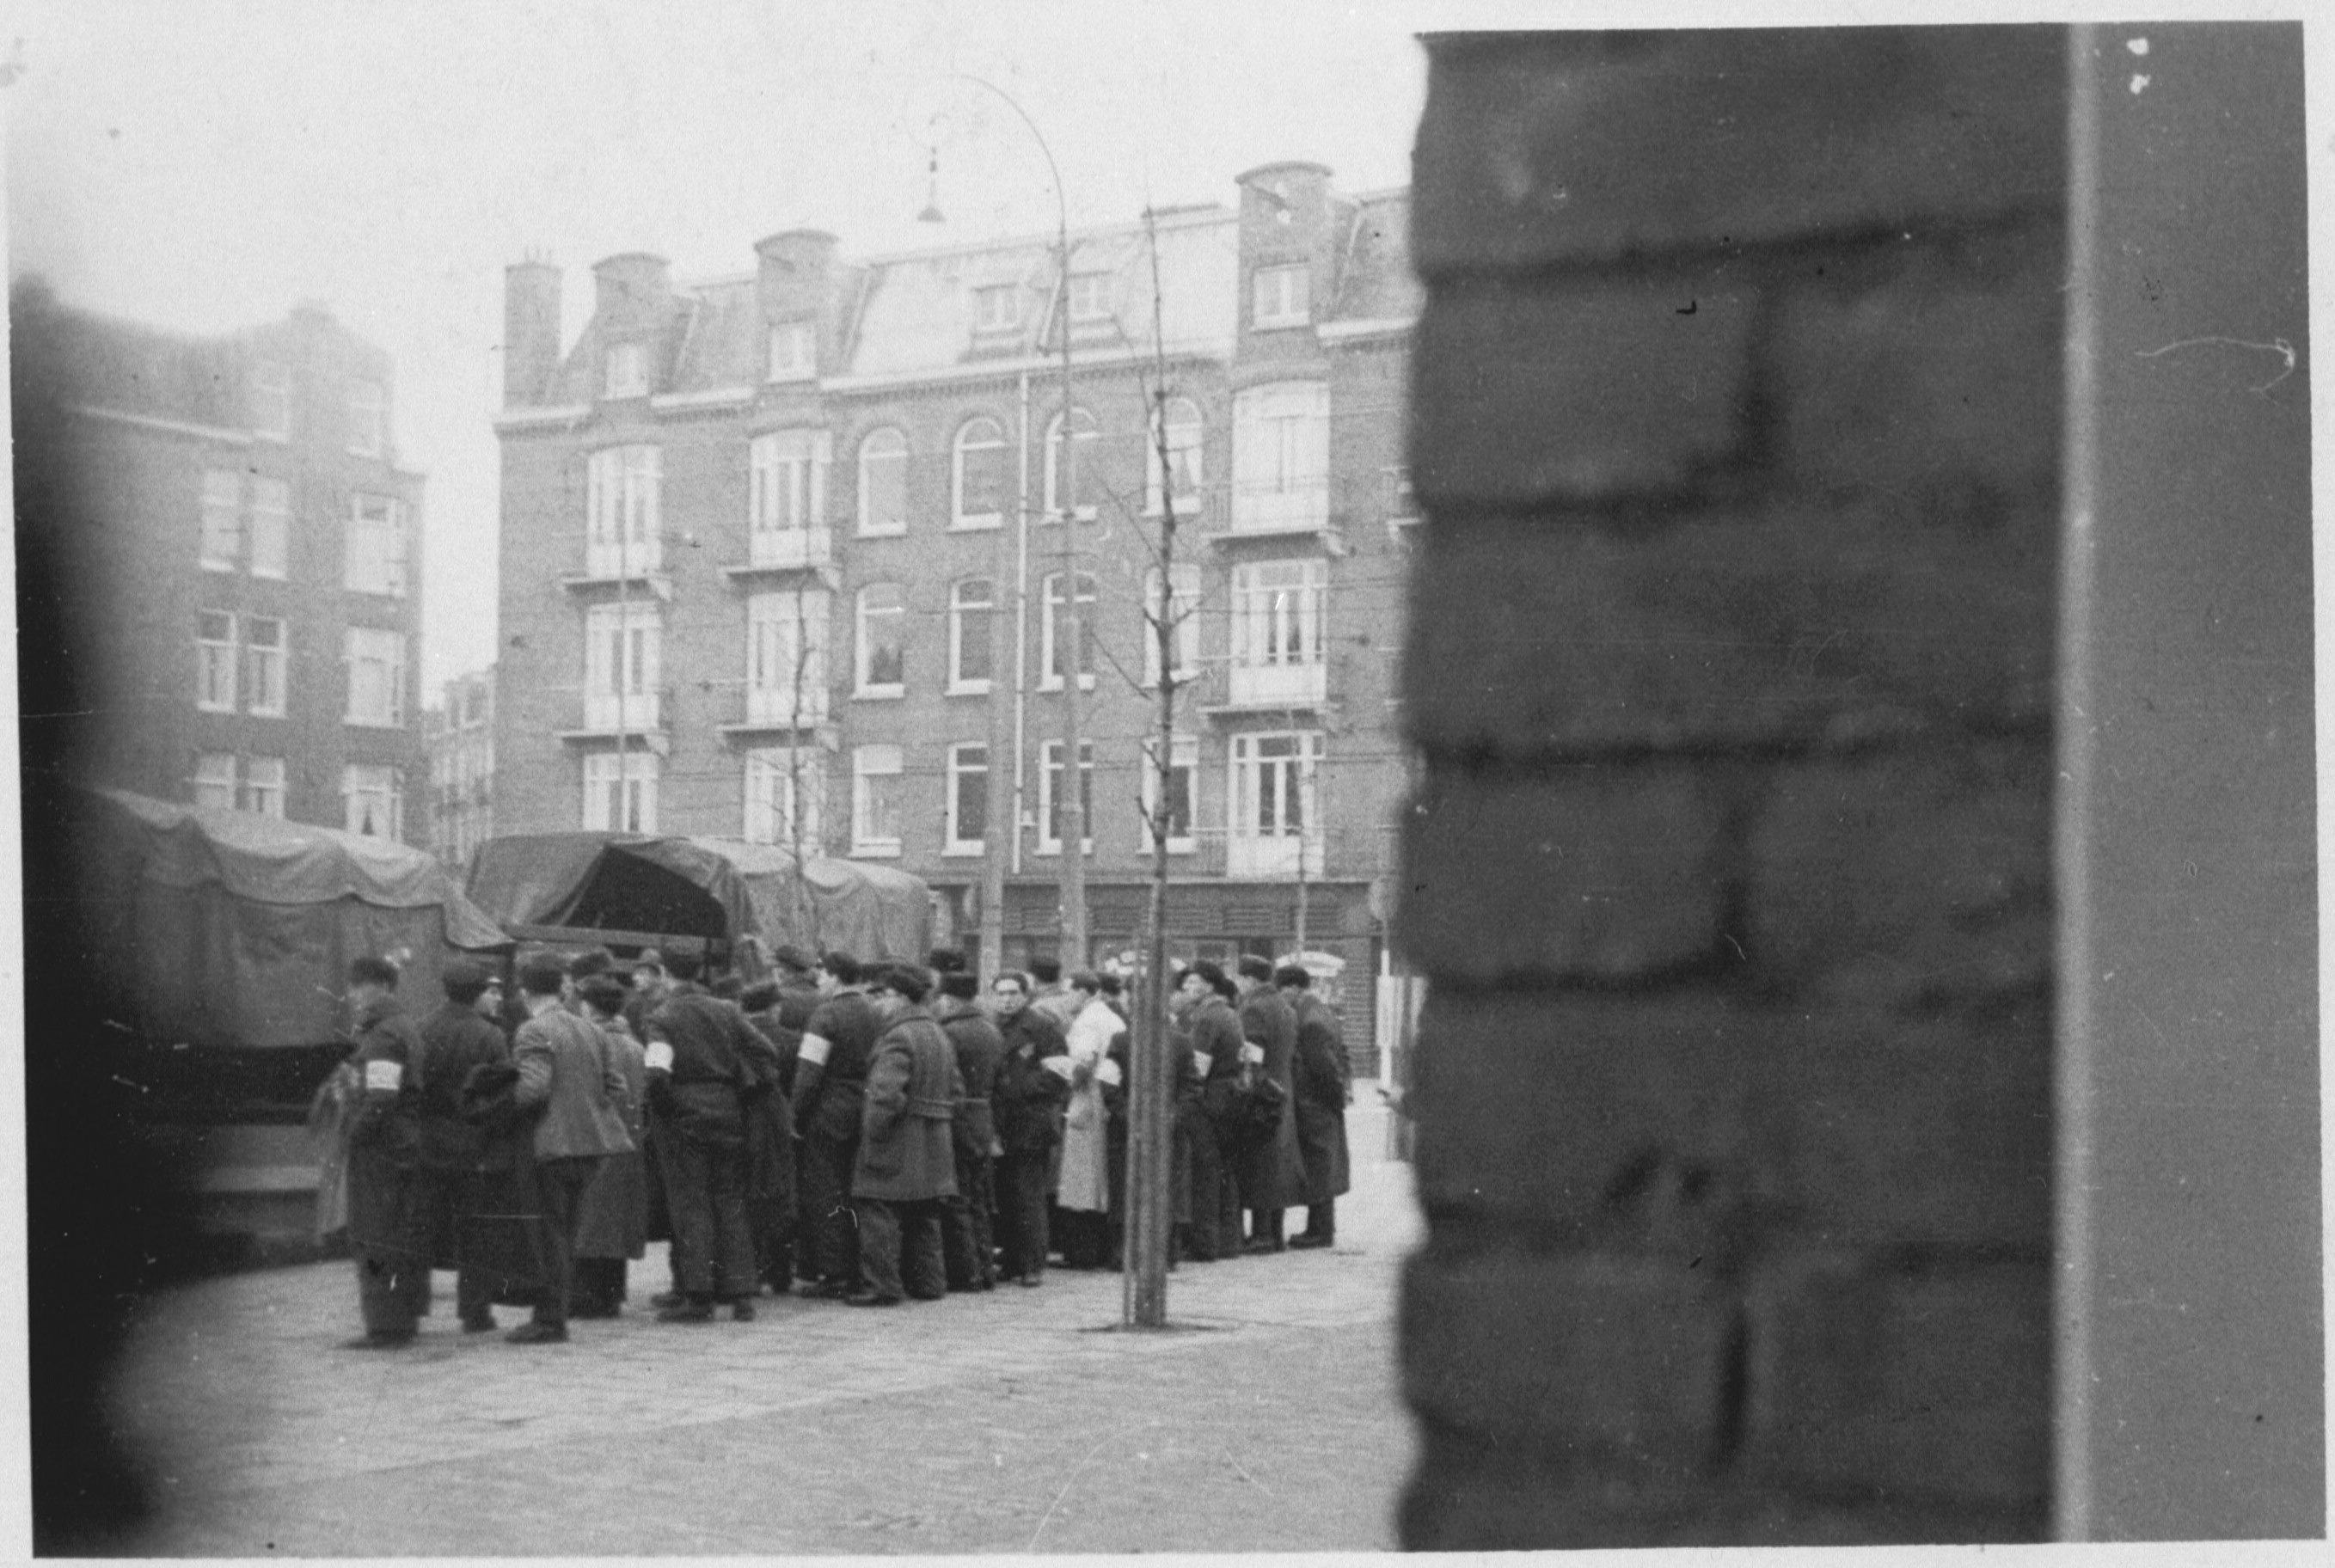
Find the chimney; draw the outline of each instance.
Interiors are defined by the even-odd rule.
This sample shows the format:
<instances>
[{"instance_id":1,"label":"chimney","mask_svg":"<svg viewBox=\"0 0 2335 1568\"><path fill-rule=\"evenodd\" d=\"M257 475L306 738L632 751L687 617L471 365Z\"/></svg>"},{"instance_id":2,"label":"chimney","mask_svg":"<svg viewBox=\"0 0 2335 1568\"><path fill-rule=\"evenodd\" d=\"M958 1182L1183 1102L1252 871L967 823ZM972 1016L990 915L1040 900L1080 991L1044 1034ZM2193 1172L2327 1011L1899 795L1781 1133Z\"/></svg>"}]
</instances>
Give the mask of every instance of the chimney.
<instances>
[{"instance_id":1,"label":"chimney","mask_svg":"<svg viewBox=\"0 0 2335 1568\"><path fill-rule=\"evenodd\" d=\"M544 260L529 259L506 267L503 405L509 409L541 402L555 378L560 360L561 269Z\"/></svg>"},{"instance_id":2,"label":"chimney","mask_svg":"<svg viewBox=\"0 0 2335 1568\"><path fill-rule=\"evenodd\" d=\"M643 334L662 330L667 323L671 293L668 263L663 256L636 252L611 256L593 266L596 284L596 320L604 339L612 334Z\"/></svg>"}]
</instances>

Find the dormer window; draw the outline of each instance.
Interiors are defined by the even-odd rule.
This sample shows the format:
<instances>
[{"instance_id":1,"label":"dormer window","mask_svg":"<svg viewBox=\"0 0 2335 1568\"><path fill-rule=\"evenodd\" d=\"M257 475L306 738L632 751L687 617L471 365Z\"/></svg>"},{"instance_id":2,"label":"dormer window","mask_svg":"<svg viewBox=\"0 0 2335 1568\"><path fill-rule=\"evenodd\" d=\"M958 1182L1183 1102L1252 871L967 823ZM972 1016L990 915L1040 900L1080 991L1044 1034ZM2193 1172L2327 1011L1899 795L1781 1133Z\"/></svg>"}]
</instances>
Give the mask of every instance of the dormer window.
<instances>
[{"instance_id":1,"label":"dormer window","mask_svg":"<svg viewBox=\"0 0 2335 1568\"><path fill-rule=\"evenodd\" d=\"M974 292L976 332L988 333L1012 329L1019 323L1019 289L1012 284L976 288Z\"/></svg>"},{"instance_id":2,"label":"dormer window","mask_svg":"<svg viewBox=\"0 0 2335 1568\"><path fill-rule=\"evenodd\" d=\"M644 346L635 342L612 344L607 353L605 368L606 377L604 396L611 399L644 396L648 391Z\"/></svg>"},{"instance_id":3,"label":"dormer window","mask_svg":"<svg viewBox=\"0 0 2335 1568\"><path fill-rule=\"evenodd\" d=\"M792 321L774 324L770 330L768 380L774 382L810 379L816 375L816 338L812 322Z\"/></svg>"},{"instance_id":4,"label":"dormer window","mask_svg":"<svg viewBox=\"0 0 2335 1568\"><path fill-rule=\"evenodd\" d=\"M1310 320L1310 268L1304 264L1260 267L1253 276L1253 326L1259 329L1306 325Z\"/></svg>"},{"instance_id":5,"label":"dormer window","mask_svg":"<svg viewBox=\"0 0 2335 1568\"><path fill-rule=\"evenodd\" d=\"M1088 323L1107 320L1110 315L1110 274L1104 272L1073 273L1069 279L1069 316L1072 323Z\"/></svg>"}]
</instances>

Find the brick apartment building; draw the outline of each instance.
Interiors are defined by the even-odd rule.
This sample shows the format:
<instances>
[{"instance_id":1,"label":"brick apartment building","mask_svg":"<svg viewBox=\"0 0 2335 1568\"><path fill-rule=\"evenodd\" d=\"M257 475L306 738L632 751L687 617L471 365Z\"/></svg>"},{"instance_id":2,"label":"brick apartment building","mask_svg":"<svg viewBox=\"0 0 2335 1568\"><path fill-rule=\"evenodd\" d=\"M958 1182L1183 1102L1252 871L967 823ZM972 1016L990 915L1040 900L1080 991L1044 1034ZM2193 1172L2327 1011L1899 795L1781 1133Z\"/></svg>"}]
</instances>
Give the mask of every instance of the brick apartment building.
<instances>
[{"instance_id":1,"label":"brick apartment building","mask_svg":"<svg viewBox=\"0 0 2335 1568\"><path fill-rule=\"evenodd\" d=\"M419 618L421 475L400 465L392 432L392 363L317 306L302 305L282 321L214 338L175 334L65 307L39 281L26 281L12 295L20 435L53 443L43 470L64 476L45 515L19 518L18 544L26 577L53 596L62 634L55 656L75 697L27 739L73 777L172 800L237 808L403 839L421 758L413 646Z\"/></svg>"},{"instance_id":2,"label":"brick apartment building","mask_svg":"<svg viewBox=\"0 0 2335 1568\"><path fill-rule=\"evenodd\" d=\"M444 683L438 704L423 711L422 720L429 769L426 847L459 876L465 871L477 847L493 835L495 671L491 668L458 676Z\"/></svg>"},{"instance_id":3,"label":"brick apartment building","mask_svg":"<svg viewBox=\"0 0 2335 1568\"><path fill-rule=\"evenodd\" d=\"M616 827L740 837L894 861L932 883L958 934L975 928L985 845L1008 856L1003 924L1009 963L1057 947L1062 663L1056 646L1065 510L1080 552L1091 958L1137 943L1151 859L1142 764L1156 708L1148 621L1164 489L1180 520L1173 586L1188 606L1176 655L1194 682L1178 699L1170 936L1179 953L1286 952L1304 907L1305 944L1345 958L1350 1034L1367 1031L1395 802L1406 780L1393 690L1412 510L1401 462L1407 340L1417 303L1405 253L1408 194L1342 195L1321 166L1285 161L1240 176L1237 205L1178 208L1138 220L1072 234L1066 324L1050 237L847 260L833 236L799 229L761 240L753 276L678 286L658 256L619 255L596 265L591 322L562 352L557 269L533 260L508 269L498 760L501 832ZM1061 332L1071 334L1077 495L1058 495ZM986 769L1011 769L1013 830L991 834ZM1172 473L1163 484L1149 421L1162 358Z\"/></svg>"}]
</instances>

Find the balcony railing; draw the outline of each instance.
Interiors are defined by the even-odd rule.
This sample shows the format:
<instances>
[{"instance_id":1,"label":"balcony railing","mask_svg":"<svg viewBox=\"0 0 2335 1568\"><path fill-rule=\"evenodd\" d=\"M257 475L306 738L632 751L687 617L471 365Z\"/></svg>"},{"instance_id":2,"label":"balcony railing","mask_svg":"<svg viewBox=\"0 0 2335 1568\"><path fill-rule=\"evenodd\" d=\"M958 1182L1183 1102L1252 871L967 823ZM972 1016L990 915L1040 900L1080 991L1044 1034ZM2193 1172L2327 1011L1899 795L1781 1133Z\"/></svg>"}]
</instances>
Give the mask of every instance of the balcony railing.
<instances>
[{"instance_id":1,"label":"balcony railing","mask_svg":"<svg viewBox=\"0 0 2335 1568\"><path fill-rule=\"evenodd\" d=\"M657 731L663 729L661 693L653 692L621 694L611 692L590 692L586 694L584 728L586 731L614 733L620 729L634 732Z\"/></svg>"},{"instance_id":2,"label":"balcony railing","mask_svg":"<svg viewBox=\"0 0 2335 1568\"><path fill-rule=\"evenodd\" d=\"M832 530L823 528L759 529L750 534L750 566L761 569L820 568L833 564Z\"/></svg>"},{"instance_id":3,"label":"balcony railing","mask_svg":"<svg viewBox=\"0 0 2335 1568\"><path fill-rule=\"evenodd\" d=\"M751 726L799 727L824 723L828 716L828 692L823 682L806 682L798 704L797 694L790 686L769 689L748 687L745 722Z\"/></svg>"},{"instance_id":4,"label":"balcony railing","mask_svg":"<svg viewBox=\"0 0 2335 1568\"><path fill-rule=\"evenodd\" d=\"M1326 478L1292 485L1235 482L1232 498L1230 531L1235 535L1303 533L1326 529L1330 525L1329 488Z\"/></svg>"},{"instance_id":5,"label":"balcony railing","mask_svg":"<svg viewBox=\"0 0 2335 1568\"><path fill-rule=\"evenodd\" d=\"M1229 668L1227 704L1234 707L1319 707L1326 699L1326 663L1252 665L1235 663Z\"/></svg>"},{"instance_id":6,"label":"balcony railing","mask_svg":"<svg viewBox=\"0 0 2335 1568\"><path fill-rule=\"evenodd\" d=\"M1226 876L1233 878L1294 878L1299 873L1301 846L1306 876L1321 877L1324 866L1323 844L1320 836L1303 836L1293 833L1250 836L1235 833L1226 838Z\"/></svg>"},{"instance_id":7,"label":"balcony railing","mask_svg":"<svg viewBox=\"0 0 2335 1568\"><path fill-rule=\"evenodd\" d=\"M653 533L627 544L617 540L594 540L587 543L586 557L586 576L596 578L615 579L620 576L643 576L663 570L661 534Z\"/></svg>"}]
</instances>

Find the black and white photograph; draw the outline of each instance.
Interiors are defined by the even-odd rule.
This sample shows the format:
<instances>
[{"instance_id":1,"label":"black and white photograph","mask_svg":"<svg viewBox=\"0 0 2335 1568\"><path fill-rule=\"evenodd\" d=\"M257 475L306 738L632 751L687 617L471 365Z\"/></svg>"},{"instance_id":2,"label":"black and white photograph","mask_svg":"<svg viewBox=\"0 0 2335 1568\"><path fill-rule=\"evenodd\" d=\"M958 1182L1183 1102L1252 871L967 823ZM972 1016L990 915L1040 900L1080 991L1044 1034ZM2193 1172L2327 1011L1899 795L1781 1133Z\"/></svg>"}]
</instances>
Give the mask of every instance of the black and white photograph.
<instances>
[{"instance_id":1,"label":"black and white photograph","mask_svg":"<svg viewBox=\"0 0 2335 1568\"><path fill-rule=\"evenodd\" d=\"M2052 1563L2140 1542L2237 1563L2322 1561L2328 1489L2318 683L2312 491L2311 220L2335 159L2335 50L2299 8L2185 15L1836 7L741 0L39 0L1 26L18 787L9 797L23 1011L0 1119L24 1203L0 1222L23 1420L0 1477L0 1554L175 1558L1103 1555L1956 1548Z\"/></svg>"}]
</instances>

